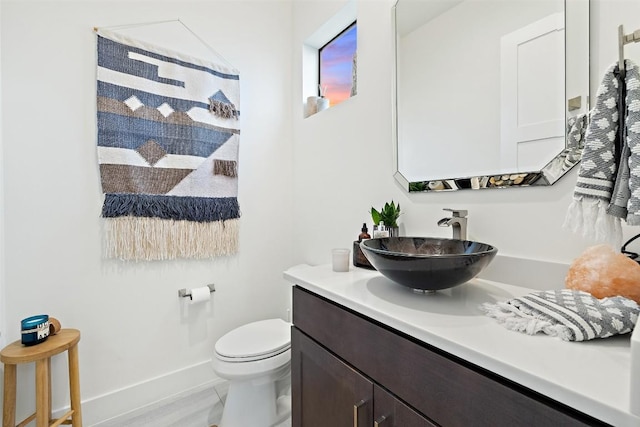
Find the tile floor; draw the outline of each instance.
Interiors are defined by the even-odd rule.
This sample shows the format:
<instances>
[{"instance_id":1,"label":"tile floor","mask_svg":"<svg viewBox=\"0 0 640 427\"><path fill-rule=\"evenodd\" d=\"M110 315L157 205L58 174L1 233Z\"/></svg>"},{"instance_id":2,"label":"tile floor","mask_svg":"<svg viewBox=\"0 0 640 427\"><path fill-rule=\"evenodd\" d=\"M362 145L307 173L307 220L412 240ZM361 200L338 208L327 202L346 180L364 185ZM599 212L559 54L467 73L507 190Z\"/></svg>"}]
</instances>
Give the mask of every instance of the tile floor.
<instances>
[{"instance_id":1,"label":"tile floor","mask_svg":"<svg viewBox=\"0 0 640 427\"><path fill-rule=\"evenodd\" d=\"M224 403L229 384L224 383L215 387L208 387L189 396L189 399L181 399L172 403L148 407L130 414L100 423L93 427L204 427L217 426L221 420ZM276 426L263 426L266 427L291 427L291 420L289 419ZM250 427L263 427L261 426L246 426Z\"/></svg>"},{"instance_id":2,"label":"tile floor","mask_svg":"<svg viewBox=\"0 0 640 427\"><path fill-rule=\"evenodd\" d=\"M228 390L228 382L216 387L215 391L217 394L216 398L216 402L212 408L209 414L208 422L211 423L211 427L217 427L222 415L223 406L226 399L226 394ZM291 417L283 422L274 426L267 426L270 427L291 427ZM284 393L290 393L290 388L289 391Z\"/></svg>"}]
</instances>

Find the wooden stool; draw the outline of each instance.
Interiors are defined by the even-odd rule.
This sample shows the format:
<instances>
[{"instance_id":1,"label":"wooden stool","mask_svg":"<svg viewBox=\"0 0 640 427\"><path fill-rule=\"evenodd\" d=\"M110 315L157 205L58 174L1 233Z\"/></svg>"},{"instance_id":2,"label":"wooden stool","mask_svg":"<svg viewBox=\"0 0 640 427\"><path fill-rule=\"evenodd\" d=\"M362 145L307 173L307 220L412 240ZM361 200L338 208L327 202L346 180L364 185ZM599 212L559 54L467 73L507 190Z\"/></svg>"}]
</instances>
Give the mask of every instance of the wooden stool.
<instances>
[{"instance_id":1,"label":"wooden stool","mask_svg":"<svg viewBox=\"0 0 640 427\"><path fill-rule=\"evenodd\" d=\"M6 346L0 353L0 361L5 364L4 373L3 427L16 427L15 421L16 393L16 365L31 362L36 362L36 412L20 423L18 427L24 426L35 419L37 427L51 427L63 424L70 424L76 427L82 427L77 344L80 339L80 332L76 329L62 329L56 334L48 337L47 341L31 346L24 346L20 340ZM68 359L70 394L70 410L57 420L52 420L51 407L51 357L66 350L68 351Z\"/></svg>"}]
</instances>

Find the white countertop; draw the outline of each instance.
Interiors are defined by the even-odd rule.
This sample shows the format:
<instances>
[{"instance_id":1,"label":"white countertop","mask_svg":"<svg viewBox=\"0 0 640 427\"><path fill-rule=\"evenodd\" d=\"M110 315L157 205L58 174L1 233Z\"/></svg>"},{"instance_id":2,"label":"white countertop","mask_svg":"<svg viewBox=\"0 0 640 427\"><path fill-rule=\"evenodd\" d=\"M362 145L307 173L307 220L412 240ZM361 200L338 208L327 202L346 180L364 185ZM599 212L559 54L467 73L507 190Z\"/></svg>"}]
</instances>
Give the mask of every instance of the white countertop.
<instances>
[{"instance_id":1,"label":"white countertop","mask_svg":"<svg viewBox=\"0 0 640 427\"><path fill-rule=\"evenodd\" d=\"M481 303L505 301L536 290L480 279L475 279L461 286L431 294L416 294L410 289L396 284L375 271L351 267L349 272L337 273L332 271L331 265L312 266L299 264L283 272L286 280L378 321L415 338L498 374L560 402L617 427L640 426L640 418L630 413L631 355L630 334L582 342L565 342L560 339L542 334L532 336L509 330L483 314L478 307Z\"/></svg>"}]
</instances>

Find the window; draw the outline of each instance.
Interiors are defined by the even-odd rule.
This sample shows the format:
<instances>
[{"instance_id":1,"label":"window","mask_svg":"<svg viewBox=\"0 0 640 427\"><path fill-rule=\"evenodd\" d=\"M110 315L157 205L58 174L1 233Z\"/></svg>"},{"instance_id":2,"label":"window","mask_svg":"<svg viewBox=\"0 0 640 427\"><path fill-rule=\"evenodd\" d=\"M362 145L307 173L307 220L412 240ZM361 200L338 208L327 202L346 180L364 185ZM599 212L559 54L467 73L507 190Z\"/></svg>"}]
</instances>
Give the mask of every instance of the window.
<instances>
[{"instance_id":1,"label":"window","mask_svg":"<svg viewBox=\"0 0 640 427\"><path fill-rule=\"evenodd\" d=\"M357 90L356 68L357 64L356 50L357 46L357 22L354 22L326 44L319 51L319 95L329 99L330 105L333 106L356 94Z\"/></svg>"}]
</instances>

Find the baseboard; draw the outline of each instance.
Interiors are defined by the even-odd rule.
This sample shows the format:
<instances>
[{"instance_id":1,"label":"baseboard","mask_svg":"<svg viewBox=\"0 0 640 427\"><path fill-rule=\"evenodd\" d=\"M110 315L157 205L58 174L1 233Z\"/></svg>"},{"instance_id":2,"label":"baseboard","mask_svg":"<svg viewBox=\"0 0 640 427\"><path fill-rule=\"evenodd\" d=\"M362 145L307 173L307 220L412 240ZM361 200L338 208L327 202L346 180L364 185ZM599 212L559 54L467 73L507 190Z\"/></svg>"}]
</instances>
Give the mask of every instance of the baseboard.
<instances>
[{"instance_id":1,"label":"baseboard","mask_svg":"<svg viewBox=\"0 0 640 427\"><path fill-rule=\"evenodd\" d=\"M148 412L156 411L161 407L168 406L181 401L190 401L194 395L206 395L205 390L210 390L212 394L212 402L216 395L214 388L226 382L214 374L209 360L142 382L105 394L87 399L82 401L83 426L101 426L99 427L133 425L129 420L143 416ZM54 417L63 414L69 408L63 408L54 412Z\"/></svg>"}]
</instances>

